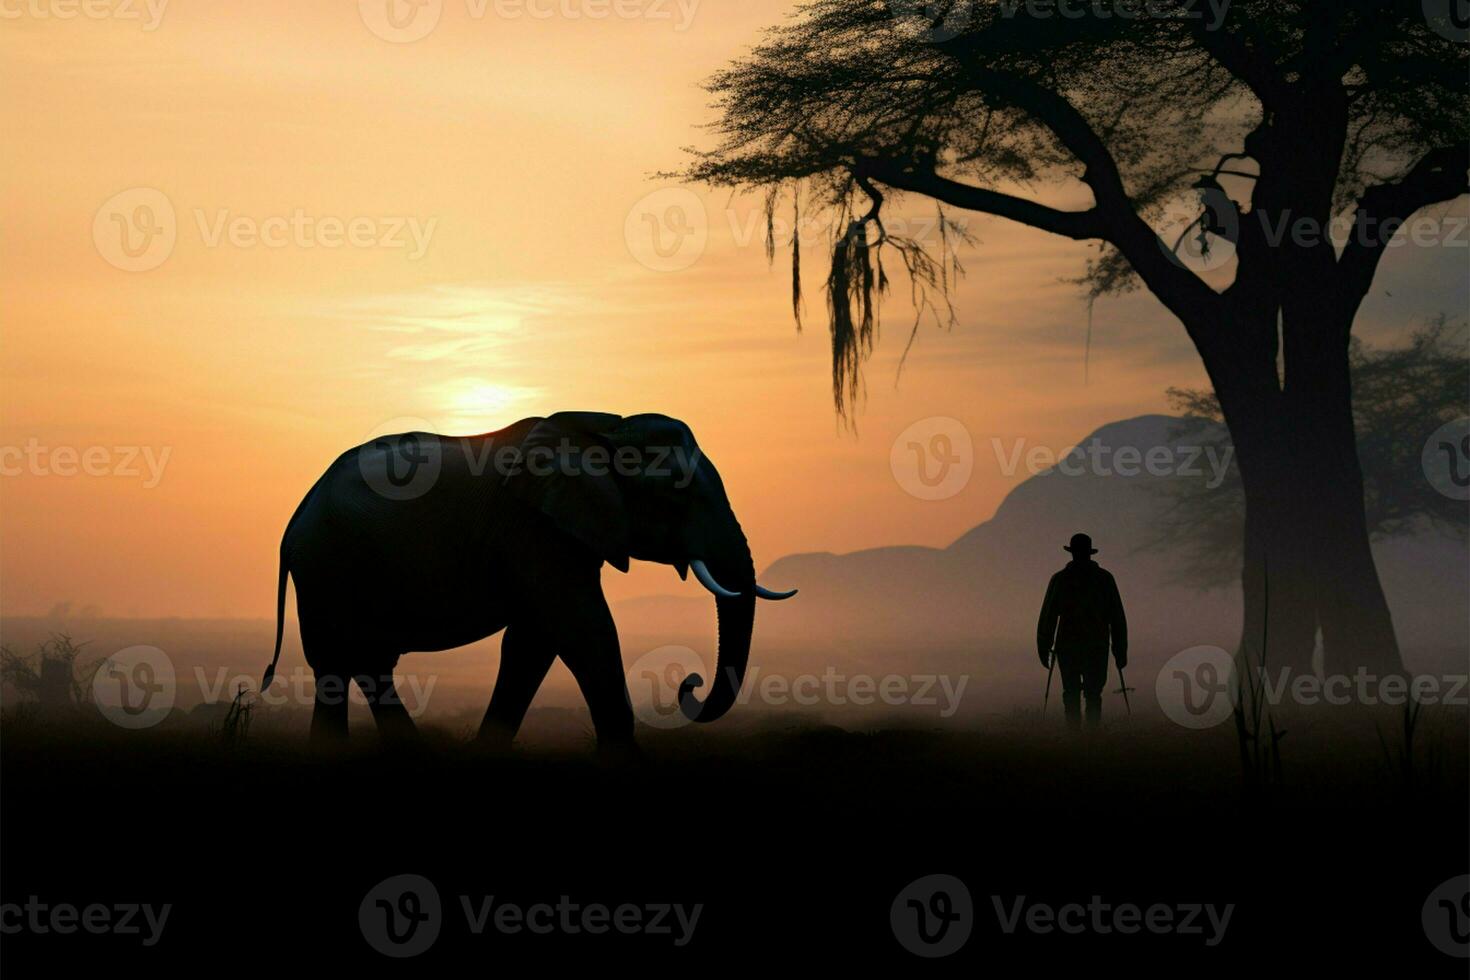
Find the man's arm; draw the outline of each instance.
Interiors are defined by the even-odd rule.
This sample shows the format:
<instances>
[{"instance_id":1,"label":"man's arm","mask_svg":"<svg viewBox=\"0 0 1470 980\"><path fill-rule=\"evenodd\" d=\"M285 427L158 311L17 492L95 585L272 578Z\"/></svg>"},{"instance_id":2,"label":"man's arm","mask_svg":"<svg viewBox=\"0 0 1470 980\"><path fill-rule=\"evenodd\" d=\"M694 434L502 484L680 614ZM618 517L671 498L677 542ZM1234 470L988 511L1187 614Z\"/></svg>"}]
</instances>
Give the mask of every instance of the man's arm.
<instances>
[{"instance_id":1,"label":"man's arm","mask_svg":"<svg viewBox=\"0 0 1470 980\"><path fill-rule=\"evenodd\" d=\"M1128 637L1126 615L1115 580L1110 574L1108 580L1110 628L1112 651L1119 668L1127 666Z\"/></svg>"},{"instance_id":2,"label":"man's arm","mask_svg":"<svg viewBox=\"0 0 1470 980\"><path fill-rule=\"evenodd\" d=\"M1037 652L1043 666L1050 668L1050 653L1058 622L1058 616L1055 603L1057 588L1058 576L1054 575L1049 582L1043 603L1038 623L1037 638Z\"/></svg>"}]
</instances>

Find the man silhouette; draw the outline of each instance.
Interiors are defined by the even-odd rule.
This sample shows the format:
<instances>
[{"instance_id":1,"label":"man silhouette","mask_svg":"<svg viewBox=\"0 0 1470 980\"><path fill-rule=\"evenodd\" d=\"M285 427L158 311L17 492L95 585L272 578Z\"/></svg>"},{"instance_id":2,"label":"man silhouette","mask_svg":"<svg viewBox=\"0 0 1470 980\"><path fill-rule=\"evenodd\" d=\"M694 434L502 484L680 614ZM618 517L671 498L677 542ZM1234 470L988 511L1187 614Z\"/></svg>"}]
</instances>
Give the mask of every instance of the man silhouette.
<instances>
[{"instance_id":1,"label":"man silhouette","mask_svg":"<svg viewBox=\"0 0 1470 980\"><path fill-rule=\"evenodd\" d=\"M1122 603L1114 578L1090 557L1097 553L1088 534L1077 533L1063 549L1073 554L1072 561L1050 579L1042 607L1037 631L1037 647L1042 666L1051 669L1051 656L1054 652L1063 687L1063 703L1068 726L1075 730L1081 727L1081 702L1085 695L1088 727L1097 727L1101 717L1101 693L1107 680L1109 643L1120 670L1127 665L1127 625Z\"/></svg>"}]
</instances>

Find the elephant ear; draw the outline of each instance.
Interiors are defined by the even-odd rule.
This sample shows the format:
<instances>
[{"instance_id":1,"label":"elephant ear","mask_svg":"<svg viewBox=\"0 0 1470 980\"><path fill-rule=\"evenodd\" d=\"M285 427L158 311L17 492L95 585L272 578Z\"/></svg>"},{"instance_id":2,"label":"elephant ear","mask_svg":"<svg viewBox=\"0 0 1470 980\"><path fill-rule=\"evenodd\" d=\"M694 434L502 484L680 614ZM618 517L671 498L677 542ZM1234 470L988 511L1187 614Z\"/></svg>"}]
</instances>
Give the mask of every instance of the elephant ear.
<instances>
[{"instance_id":1,"label":"elephant ear","mask_svg":"<svg viewBox=\"0 0 1470 980\"><path fill-rule=\"evenodd\" d=\"M622 572L629 571L630 529L623 495L605 458L596 475L587 474L583 462L587 448L600 447L612 454L613 446L607 435L622 419L617 415L588 412L559 412L537 422L523 440L520 466L505 478L506 489L550 518L554 524Z\"/></svg>"}]
</instances>

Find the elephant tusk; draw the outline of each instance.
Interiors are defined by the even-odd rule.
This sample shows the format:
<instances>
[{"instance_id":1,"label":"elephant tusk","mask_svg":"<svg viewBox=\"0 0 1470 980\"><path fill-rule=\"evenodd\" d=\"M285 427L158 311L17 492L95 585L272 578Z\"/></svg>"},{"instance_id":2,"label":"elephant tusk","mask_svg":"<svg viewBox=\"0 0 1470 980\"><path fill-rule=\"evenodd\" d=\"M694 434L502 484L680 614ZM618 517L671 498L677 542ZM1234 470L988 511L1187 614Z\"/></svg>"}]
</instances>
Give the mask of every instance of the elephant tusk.
<instances>
[{"instance_id":1,"label":"elephant tusk","mask_svg":"<svg viewBox=\"0 0 1470 980\"><path fill-rule=\"evenodd\" d=\"M788 599L796 594L800 590L794 589L783 592L777 592L766 588L757 583L754 590L756 597L763 599L777 601Z\"/></svg>"},{"instance_id":2,"label":"elephant tusk","mask_svg":"<svg viewBox=\"0 0 1470 980\"><path fill-rule=\"evenodd\" d=\"M690 561L689 566L700 583L709 591L717 597L730 598L738 597L740 593L731 591L721 586L715 579L702 560L696 559Z\"/></svg>"}]
</instances>

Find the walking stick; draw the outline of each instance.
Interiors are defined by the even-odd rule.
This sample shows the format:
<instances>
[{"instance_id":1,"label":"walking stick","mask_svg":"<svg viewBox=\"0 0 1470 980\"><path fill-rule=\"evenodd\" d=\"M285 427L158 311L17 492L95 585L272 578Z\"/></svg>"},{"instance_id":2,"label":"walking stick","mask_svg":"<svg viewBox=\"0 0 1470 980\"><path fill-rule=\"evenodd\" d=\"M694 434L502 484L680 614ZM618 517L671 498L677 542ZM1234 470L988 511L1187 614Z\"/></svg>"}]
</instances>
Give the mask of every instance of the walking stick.
<instances>
[{"instance_id":1,"label":"walking stick","mask_svg":"<svg viewBox=\"0 0 1470 980\"><path fill-rule=\"evenodd\" d=\"M1056 659L1055 651L1054 650L1049 653L1048 674L1044 698L1043 713L1044 718L1049 700L1049 693L1053 671Z\"/></svg>"},{"instance_id":2,"label":"walking stick","mask_svg":"<svg viewBox=\"0 0 1470 980\"><path fill-rule=\"evenodd\" d=\"M1128 713L1131 717L1131 704L1128 697L1128 692L1135 689L1127 686L1123 674L1123 670L1120 665L1117 669L1119 678L1120 688L1113 693L1122 693Z\"/></svg>"}]
</instances>

